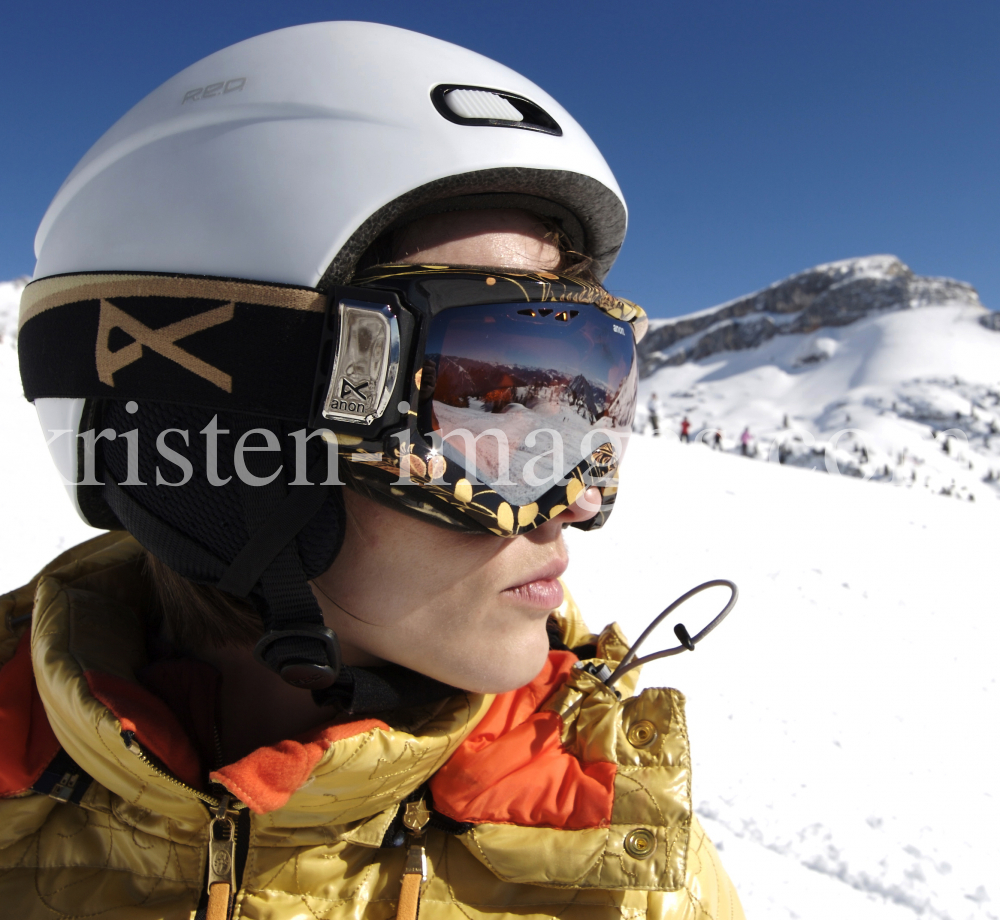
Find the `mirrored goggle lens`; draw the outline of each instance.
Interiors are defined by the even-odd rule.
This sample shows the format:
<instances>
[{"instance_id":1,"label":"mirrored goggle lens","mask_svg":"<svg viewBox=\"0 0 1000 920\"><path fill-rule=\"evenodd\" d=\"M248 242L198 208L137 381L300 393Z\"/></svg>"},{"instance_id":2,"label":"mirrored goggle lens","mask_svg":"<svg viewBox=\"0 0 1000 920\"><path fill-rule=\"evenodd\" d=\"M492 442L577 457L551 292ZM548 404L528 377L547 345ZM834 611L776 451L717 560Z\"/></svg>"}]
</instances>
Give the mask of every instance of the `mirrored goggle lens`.
<instances>
[{"instance_id":1,"label":"mirrored goggle lens","mask_svg":"<svg viewBox=\"0 0 1000 920\"><path fill-rule=\"evenodd\" d=\"M436 433L446 457L464 465L470 476L490 486L512 504L525 505L535 501L602 444L612 443L620 455L633 421L637 385L637 365L632 329L590 304L483 304L446 310L436 315L430 326L421 379L421 431Z\"/></svg>"}]
</instances>

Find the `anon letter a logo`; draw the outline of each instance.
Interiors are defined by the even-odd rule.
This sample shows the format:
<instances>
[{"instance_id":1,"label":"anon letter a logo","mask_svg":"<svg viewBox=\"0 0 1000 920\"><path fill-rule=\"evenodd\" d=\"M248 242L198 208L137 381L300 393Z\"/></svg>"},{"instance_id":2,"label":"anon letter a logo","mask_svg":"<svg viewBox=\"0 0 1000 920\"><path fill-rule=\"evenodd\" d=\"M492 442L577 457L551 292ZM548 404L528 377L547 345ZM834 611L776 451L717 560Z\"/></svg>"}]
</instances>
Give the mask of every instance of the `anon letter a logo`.
<instances>
[{"instance_id":1,"label":"anon letter a logo","mask_svg":"<svg viewBox=\"0 0 1000 920\"><path fill-rule=\"evenodd\" d=\"M203 330L232 320L234 315L234 303L228 304L156 329L150 328L105 300L101 300L95 355L98 375L101 383L114 387L114 373L142 358L143 345L229 393L232 393L232 377L189 353L175 344L179 340ZM109 348L109 336L116 327L135 340L113 353Z\"/></svg>"},{"instance_id":2,"label":"anon letter a logo","mask_svg":"<svg viewBox=\"0 0 1000 920\"><path fill-rule=\"evenodd\" d=\"M364 381L358 384L354 384L348 381L346 377L342 379L340 397L348 397L352 394L359 399L364 400L368 399L368 394L365 392L370 385L370 381Z\"/></svg>"}]
</instances>

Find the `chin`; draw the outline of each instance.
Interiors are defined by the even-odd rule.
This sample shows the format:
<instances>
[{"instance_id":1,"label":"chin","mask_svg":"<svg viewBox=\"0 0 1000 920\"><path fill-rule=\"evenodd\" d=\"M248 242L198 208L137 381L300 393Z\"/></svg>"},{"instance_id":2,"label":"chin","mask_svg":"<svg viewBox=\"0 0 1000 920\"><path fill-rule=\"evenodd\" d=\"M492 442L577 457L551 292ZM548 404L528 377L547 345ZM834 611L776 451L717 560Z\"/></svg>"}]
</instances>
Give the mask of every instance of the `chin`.
<instances>
[{"instance_id":1,"label":"chin","mask_svg":"<svg viewBox=\"0 0 1000 920\"><path fill-rule=\"evenodd\" d=\"M528 648L521 647L517 652L506 655L490 655L487 660L478 660L470 663L472 667L463 668L461 674L453 673L449 676L436 678L468 692L488 694L500 694L518 689L528 684L538 676L545 664L549 651L548 638L545 634L544 642L534 643Z\"/></svg>"}]
</instances>

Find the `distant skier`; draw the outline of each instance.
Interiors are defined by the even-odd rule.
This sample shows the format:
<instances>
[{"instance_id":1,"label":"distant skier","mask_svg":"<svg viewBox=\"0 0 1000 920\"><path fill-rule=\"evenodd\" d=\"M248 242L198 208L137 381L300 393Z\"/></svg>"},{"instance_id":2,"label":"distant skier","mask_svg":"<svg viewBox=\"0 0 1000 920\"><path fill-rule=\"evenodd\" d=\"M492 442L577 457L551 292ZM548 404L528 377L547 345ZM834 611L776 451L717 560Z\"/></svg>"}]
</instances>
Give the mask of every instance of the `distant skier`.
<instances>
[{"instance_id":1,"label":"distant skier","mask_svg":"<svg viewBox=\"0 0 1000 920\"><path fill-rule=\"evenodd\" d=\"M680 435L681 440L688 444L690 440L690 431L691 425L689 419L685 416L682 420L681 424Z\"/></svg>"},{"instance_id":2,"label":"distant skier","mask_svg":"<svg viewBox=\"0 0 1000 920\"><path fill-rule=\"evenodd\" d=\"M657 394L654 392L651 394L647 404L647 409L650 423L652 427L654 436L659 436L659 420L660 406Z\"/></svg>"},{"instance_id":3,"label":"distant skier","mask_svg":"<svg viewBox=\"0 0 1000 920\"><path fill-rule=\"evenodd\" d=\"M742 456L749 456L749 447L752 440L752 437L749 431L749 427L746 425L740 437L741 449Z\"/></svg>"},{"instance_id":4,"label":"distant skier","mask_svg":"<svg viewBox=\"0 0 1000 920\"><path fill-rule=\"evenodd\" d=\"M722 433L720 429L716 429L713 438L712 449L721 451L723 449L722 442Z\"/></svg>"}]
</instances>

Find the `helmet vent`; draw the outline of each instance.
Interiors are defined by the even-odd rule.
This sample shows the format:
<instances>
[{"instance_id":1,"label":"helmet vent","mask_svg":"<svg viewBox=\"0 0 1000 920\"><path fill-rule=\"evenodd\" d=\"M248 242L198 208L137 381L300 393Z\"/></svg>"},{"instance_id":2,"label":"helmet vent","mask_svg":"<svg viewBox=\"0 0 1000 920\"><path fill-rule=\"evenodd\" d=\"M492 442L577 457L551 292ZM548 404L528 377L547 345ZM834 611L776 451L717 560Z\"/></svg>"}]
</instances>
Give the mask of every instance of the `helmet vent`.
<instances>
[{"instance_id":1,"label":"helmet vent","mask_svg":"<svg viewBox=\"0 0 1000 920\"><path fill-rule=\"evenodd\" d=\"M439 114L451 122L462 125L519 128L560 136L563 132L553 118L538 105L523 97L491 88L448 84L435 87L431 94L432 101Z\"/></svg>"},{"instance_id":2,"label":"helmet vent","mask_svg":"<svg viewBox=\"0 0 1000 920\"><path fill-rule=\"evenodd\" d=\"M453 113L464 119L481 119L519 122L523 120L521 113L499 94L483 90L457 89L445 95L444 102Z\"/></svg>"}]
</instances>

